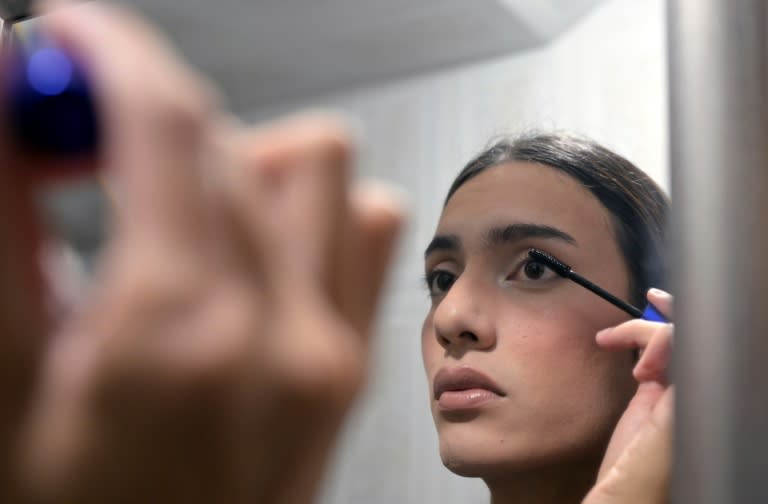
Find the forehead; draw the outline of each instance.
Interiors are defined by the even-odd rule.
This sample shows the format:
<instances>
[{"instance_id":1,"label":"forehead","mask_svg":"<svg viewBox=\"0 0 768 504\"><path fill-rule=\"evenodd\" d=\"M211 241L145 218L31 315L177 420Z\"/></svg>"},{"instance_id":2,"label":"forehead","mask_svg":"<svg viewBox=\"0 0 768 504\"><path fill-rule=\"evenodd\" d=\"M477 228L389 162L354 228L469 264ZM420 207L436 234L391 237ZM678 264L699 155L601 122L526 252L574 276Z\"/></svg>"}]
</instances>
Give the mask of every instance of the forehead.
<instances>
[{"instance_id":1,"label":"forehead","mask_svg":"<svg viewBox=\"0 0 768 504\"><path fill-rule=\"evenodd\" d=\"M442 213L436 235L456 235L467 245L480 240L484 231L492 227L520 223L529 223L557 228L573 236L577 242L588 244L603 241L613 241L613 230L608 212L590 191L569 175L546 165L524 162L511 162L489 168L465 183L452 196Z\"/></svg>"}]
</instances>

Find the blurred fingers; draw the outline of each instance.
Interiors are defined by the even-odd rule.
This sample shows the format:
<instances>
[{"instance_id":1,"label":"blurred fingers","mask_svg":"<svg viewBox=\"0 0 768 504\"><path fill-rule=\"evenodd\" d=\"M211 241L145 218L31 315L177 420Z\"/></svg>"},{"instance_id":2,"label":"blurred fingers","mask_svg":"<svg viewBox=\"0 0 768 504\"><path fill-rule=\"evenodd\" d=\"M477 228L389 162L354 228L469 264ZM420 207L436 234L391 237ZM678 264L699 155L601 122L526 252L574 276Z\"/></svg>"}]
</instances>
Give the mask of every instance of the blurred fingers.
<instances>
[{"instance_id":1,"label":"blurred fingers","mask_svg":"<svg viewBox=\"0 0 768 504\"><path fill-rule=\"evenodd\" d=\"M339 273L342 282L341 309L349 318L357 332L362 335L369 334L377 306L378 306L391 261L396 249L399 234L405 220L405 207L402 196L392 189L383 184L370 183L357 186L353 192L350 205L352 216L353 245L349 246L344 268Z\"/></svg>"},{"instance_id":2,"label":"blurred fingers","mask_svg":"<svg viewBox=\"0 0 768 504\"><path fill-rule=\"evenodd\" d=\"M204 242L203 231L209 221L201 202L205 199L198 174L207 146L205 139L215 107L213 94L205 82L184 64L158 32L126 10L90 3L54 10L42 18L42 28L80 60L91 79L102 127L101 161L111 182L111 195L117 207L119 233L130 235L129 242L149 241L157 245L195 251Z\"/></svg>"},{"instance_id":3,"label":"blurred fingers","mask_svg":"<svg viewBox=\"0 0 768 504\"><path fill-rule=\"evenodd\" d=\"M0 64L0 502L17 502L17 497L13 493L15 485L11 478L20 424L25 415L36 378L38 363L48 325L48 316L45 306L45 284L40 266L42 231L36 210L35 187L11 144L7 133L3 83L4 69Z\"/></svg>"},{"instance_id":4,"label":"blurred fingers","mask_svg":"<svg viewBox=\"0 0 768 504\"><path fill-rule=\"evenodd\" d=\"M338 120L328 116L310 115L281 121L250 132L242 146L244 170L232 178L233 191L254 259L263 263L259 269L269 291L280 299L290 299L306 293L338 297L336 281L342 267L339 260L349 232L348 191L352 144L347 128Z\"/></svg>"}]
</instances>

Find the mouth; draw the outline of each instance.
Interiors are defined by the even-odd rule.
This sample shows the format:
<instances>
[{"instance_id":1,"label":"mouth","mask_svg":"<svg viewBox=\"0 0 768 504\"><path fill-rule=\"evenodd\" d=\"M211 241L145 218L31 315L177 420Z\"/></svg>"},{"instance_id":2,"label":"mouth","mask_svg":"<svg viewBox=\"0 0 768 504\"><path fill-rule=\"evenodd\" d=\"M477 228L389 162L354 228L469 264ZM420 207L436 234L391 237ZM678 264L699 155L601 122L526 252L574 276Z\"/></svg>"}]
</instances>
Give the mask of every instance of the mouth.
<instances>
[{"instance_id":1,"label":"mouth","mask_svg":"<svg viewBox=\"0 0 768 504\"><path fill-rule=\"evenodd\" d=\"M468 367L460 367L458 368L442 368L435 376L433 384L434 398L437 402L440 409L444 411L451 411L475 409L489 402L505 397L506 393L494 382L489 377L478 371Z\"/></svg>"}]
</instances>

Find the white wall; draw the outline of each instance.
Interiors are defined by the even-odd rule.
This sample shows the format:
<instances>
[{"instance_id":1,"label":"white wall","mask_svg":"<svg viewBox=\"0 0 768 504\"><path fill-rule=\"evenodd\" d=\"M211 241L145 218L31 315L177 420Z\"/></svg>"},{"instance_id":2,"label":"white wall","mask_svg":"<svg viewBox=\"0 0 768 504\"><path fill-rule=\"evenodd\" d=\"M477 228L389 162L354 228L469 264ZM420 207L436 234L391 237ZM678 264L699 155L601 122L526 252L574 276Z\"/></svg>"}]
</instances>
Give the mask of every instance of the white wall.
<instances>
[{"instance_id":1,"label":"white wall","mask_svg":"<svg viewBox=\"0 0 768 504\"><path fill-rule=\"evenodd\" d=\"M460 69L310 101L314 105L337 107L358 117L364 127L365 141L361 154L362 173L395 182L405 188L411 197L412 222L402 245L381 318L370 386L350 419L321 501L328 504L361 503L459 503L488 501L483 483L456 477L443 468L438 457L436 437L429 412L427 386L421 366L419 341L421 321L429 306L426 291L422 286L422 251L431 236L439 216L442 199L456 172L495 135L533 127L566 129L586 134L629 158L667 188L667 120L665 20L664 0L607 0L547 47ZM250 113L252 119L261 119L305 105L298 103Z\"/></svg>"}]
</instances>

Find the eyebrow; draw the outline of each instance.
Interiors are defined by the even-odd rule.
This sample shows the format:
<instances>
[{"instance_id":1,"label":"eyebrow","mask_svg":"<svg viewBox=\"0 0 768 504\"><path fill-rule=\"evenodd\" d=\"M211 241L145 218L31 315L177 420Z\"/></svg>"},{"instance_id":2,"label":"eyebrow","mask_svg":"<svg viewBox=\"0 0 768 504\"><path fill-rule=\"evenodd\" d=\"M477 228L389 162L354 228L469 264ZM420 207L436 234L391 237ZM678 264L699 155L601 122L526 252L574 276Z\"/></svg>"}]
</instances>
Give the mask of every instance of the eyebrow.
<instances>
[{"instance_id":1,"label":"eyebrow","mask_svg":"<svg viewBox=\"0 0 768 504\"><path fill-rule=\"evenodd\" d=\"M436 235L431 241L427 247L424 254L425 258L426 258L435 251L457 251L461 249L461 242L457 235Z\"/></svg>"},{"instance_id":2,"label":"eyebrow","mask_svg":"<svg viewBox=\"0 0 768 504\"><path fill-rule=\"evenodd\" d=\"M540 238L560 240L571 245L577 245L575 238L569 234L557 228L551 226L531 223L516 223L501 227L495 227L488 230L484 238L484 240L488 246L494 246L518 241L528 238Z\"/></svg>"},{"instance_id":3,"label":"eyebrow","mask_svg":"<svg viewBox=\"0 0 768 504\"><path fill-rule=\"evenodd\" d=\"M531 223L516 223L492 228L485 233L484 240L486 246L491 247L515 242L528 238L535 238L554 239L576 246L577 242L573 236L557 228L551 226ZM461 241L457 235L437 235L430 242L424 253L425 258L436 251L459 251L462 247Z\"/></svg>"}]
</instances>

